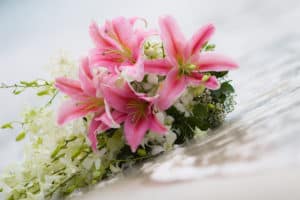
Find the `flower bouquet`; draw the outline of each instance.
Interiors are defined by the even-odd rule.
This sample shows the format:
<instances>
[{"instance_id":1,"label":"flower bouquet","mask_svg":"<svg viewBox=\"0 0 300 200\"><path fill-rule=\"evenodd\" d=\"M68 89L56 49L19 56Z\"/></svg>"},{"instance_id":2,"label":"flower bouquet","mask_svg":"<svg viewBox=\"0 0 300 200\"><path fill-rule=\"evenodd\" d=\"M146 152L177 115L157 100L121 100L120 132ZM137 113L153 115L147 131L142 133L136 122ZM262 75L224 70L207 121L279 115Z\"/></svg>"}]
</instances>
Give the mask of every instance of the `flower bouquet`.
<instances>
[{"instance_id":1,"label":"flower bouquet","mask_svg":"<svg viewBox=\"0 0 300 200\"><path fill-rule=\"evenodd\" d=\"M212 24L205 25L196 32L189 40L185 39L176 22L171 16L164 16L159 18L159 31L146 29L146 20L137 17L133 18L120 17L106 21L102 27L93 22L88 29L95 46L88 52L88 56L81 59L79 66L65 59L59 63L60 77L56 77L54 81L39 80L25 81L10 85L2 83L1 88L12 88L14 94L18 95L29 88L37 89L37 96L49 95L50 100L46 105L38 108L32 108L25 111L21 122L9 122L3 125L1 129L10 129L20 123L22 131L16 138L17 141L28 138L23 161L3 174L1 180L1 192L5 192L7 200L28 199L55 199L64 197L83 187L92 185L125 169L139 162L152 158L181 144L185 143L196 135L205 134L207 130L217 127L223 122L227 114L233 110L234 102L234 90L226 75L228 71L238 67L232 59L214 52L215 46L208 42L215 29ZM63 101L58 109L57 115L54 101L59 101ZM137 21L145 22L145 27L137 26ZM74 71L79 77L74 77Z\"/></svg>"}]
</instances>

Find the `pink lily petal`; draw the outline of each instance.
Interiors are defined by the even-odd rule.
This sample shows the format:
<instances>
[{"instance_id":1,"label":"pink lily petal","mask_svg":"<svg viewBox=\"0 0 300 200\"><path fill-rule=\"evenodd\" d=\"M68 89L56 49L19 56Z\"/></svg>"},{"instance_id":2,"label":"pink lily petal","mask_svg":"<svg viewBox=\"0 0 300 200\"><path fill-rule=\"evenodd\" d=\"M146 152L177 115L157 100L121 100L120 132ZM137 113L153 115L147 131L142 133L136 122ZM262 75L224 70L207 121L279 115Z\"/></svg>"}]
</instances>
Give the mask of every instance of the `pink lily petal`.
<instances>
[{"instance_id":1,"label":"pink lily petal","mask_svg":"<svg viewBox=\"0 0 300 200\"><path fill-rule=\"evenodd\" d=\"M105 102L105 113L98 118L100 120L105 124L110 127L114 128L118 128L120 127L118 123L116 122L112 116L111 111L111 109L106 101Z\"/></svg>"},{"instance_id":2,"label":"pink lily petal","mask_svg":"<svg viewBox=\"0 0 300 200\"><path fill-rule=\"evenodd\" d=\"M105 48L113 46L111 42L108 40L104 38L102 34L103 30L100 29L102 28L99 28L96 22L92 22L89 28L89 32L92 39L96 47L97 46L99 48Z\"/></svg>"},{"instance_id":3,"label":"pink lily petal","mask_svg":"<svg viewBox=\"0 0 300 200\"><path fill-rule=\"evenodd\" d=\"M131 23L130 19L127 19L123 17L119 17L112 20L112 24L114 29L114 31L121 44L130 49L134 49L138 47L137 41L135 37L134 36L134 31L133 26Z\"/></svg>"},{"instance_id":4,"label":"pink lily petal","mask_svg":"<svg viewBox=\"0 0 300 200\"><path fill-rule=\"evenodd\" d=\"M168 58L173 65L177 65L178 60L184 60L184 57L183 59L185 44L186 40L177 23L173 17L169 16L164 16L159 19L159 24L161 32L161 36Z\"/></svg>"},{"instance_id":5,"label":"pink lily petal","mask_svg":"<svg viewBox=\"0 0 300 200\"><path fill-rule=\"evenodd\" d=\"M89 126L88 133L88 138L91 143L91 146L94 151L97 151L97 146L98 142L97 137L97 129L99 128L100 122L99 122L95 120L96 116L91 120L91 122Z\"/></svg>"},{"instance_id":6,"label":"pink lily petal","mask_svg":"<svg viewBox=\"0 0 300 200\"><path fill-rule=\"evenodd\" d=\"M238 67L238 64L230 58L217 53L211 52L209 53L202 53L195 62L199 67L199 71L201 72L214 71L226 71L230 70L235 69Z\"/></svg>"},{"instance_id":7,"label":"pink lily petal","mask_svg":"<svg viewBox=\"0 0 300 200\"><path fill-rule=\"evenodd\" d=\"M97 132L103 132L109 129L110 129L110 127L106 125L106 124L99 120L99 115L95 115L97 116L94 116L89 125L88 136L89 140L91 143L92 149L95 151L97 151L97 146L98 142L97 137Z\"/></svg>"},{"instance_id":8,"label":"pink lily petal","mask_svg":"<svg viewBox=\"0 0 300 200\"><path fill-rule=\"evenodd\" d=\"M146 73L149 73L161 75L165 75L172 69L172 65L166 60L168 59L156 59L152 60L145 60L144 63L144 69Z\"/></svg>"},{"instance_id":9,"label":"pink lily petal","mask_svg":"<svg viewBox=\"0 0 300 200\"><path fill-rule=\"evenodd\" d=\"M160 110L165 110L169 108L184 91L187 85L187 83L186 79L184 75L180 76L178 70L179 69L173 69L173 70L169 72L160 90L159 91L159 97L157 103L158 106Z\"/></svg>"},{"instance_id":10,"label":"pink lily petal","mask_svg":"<svg viewBox=\"0 0 300 200\"><path fill-rule=\"evenodd\" d=\"M105 113L104 113L97 118L96 119L96 120L101 121L107 126L111 128L119 128L120 126L119 124L123 122L126 118L127 115L123 113L119 112L115 110L112 112L111 113L110 108L106 102L105 103Z\"/></svg>"},{"instance_id":11,"label":"pink lily petal","mask_svg":"<svg viewBox=\"0 0 300 200\"><path fill-rule=\"evenodd\" d=\"M206 88L214 90L219 89L220 85L216 77L214 76L208 76L210 77L206 80L203 80L204 75L200 73L196 72L193 72L191 75L187 76L188 83L194 86L204 85Z\"/></svg>"},{"instance_id":12,"label":"pink lily petal","mask_svg":"<svg viewBox=\"0 0 300 200\"><path fill-rule=\"evenodd\" d=\"M154 132L160 134L166 134L166 133L168 130L157 118L154 114L151 114L149 118L149 122L150 126L149 129Z\"/></svg>"},{"instance_id":13,"label":"pink lily petal","mask_svg":"<svg viewBox=\"0 0 300 200\"><path fill-rule=\"evenodd\" d=\"M145 18L134 16L136 17L131 17L129 20L130 24L133 26L135 25L136 21L140 20L140 21L144 22L145 26L147 26L147 20Z\"/></svg>"},{"instance_id":14,"label":"pink lily petal","mask_svg":"<svg viewBox=\"0 0 300 200\"><path fill-rule=\"evenodd\" d=\"M112 49L117 49L121 50L122 48L122 44L120 43L120 39L116 34L114 28L113 22L108 20L105 23L105 24L102 30L103 30L102 33L103 33L102 35L104 39L111 43L113 47Z\"/></svg>"},{"instance_id":15,"label":"pink lily petal","mask_svg":"<svg viewBox=\"0 0 300 200\"><path fill-rule=\"evenodd\" d=\"M218 80L215 76L210 76L210 77L205 83L205 87L212 90L216 90L220 88L220 84Z\"/></svg>"},{"instance_id":16,"label":"pink lily petal","mask_svg":"<svg viewBox=\"0 0 300 200\"><path fill-rule=\"evenodd\" d=\"M111 114L111 116L108 115L110 114L104 113L99 117L96 120L100 121L106 125L107 127L112 128L119 128L120 126L119 124L125 121L127 114L121 112L115 111L114 110Z\"/></svg>"},{"instance_id":17,"label":"pink lily petal","mask_svg":"<svg viewBox=\"0 0 300 200\"><path fill-rule=\"evenodd\" d=\"M104 111L104 109L100 107L101 108L89 108L89 105L84 104L77 101L71 100L66 100L61 106L59 110L58 115L57 121L59 125L61 125L74 119L85 116L86 115L91 112L97 112Z\"/></svg>"},{"instance_id":18,"label":"pink lily petal","mask_svg":"<svg viewBox=\"0 0 300 200\"><path fill-rule=\"evenodd\" d=\"M121 89L113 87L114 86L104 85L102 88L102 90L104 97L109 105L113 108L121 112L127 112L127 106L128 100L129 102L131 98L129 97L123 96L122 91Z\"/></svg>"},{"instance_id":19,"label":"pink lily petal","mask_svg":"<svg viewBox=\"0 0 300 200\"><path fill-rule=\"evenodd\" d=\"M197 31L192 37L188 43L187 48L187 53L185 54L190 55L199 54L200 52L200 51L205 43L208 42L208 41L214 32L215 29L213 25L211 24L207 24L209 25L204 26Z\"/></svg>"},{"instance_id":20,"label":"pink lily petal","mask_svg":"<svg viewBox=\"0 0 300 200\"><path fill-rule=\"evenodd\" d=\"M140 120L136 122L132 122L132 119L129 117L127 117L126 121L125 119L124 128L125 137L127 141L127 142L131 148L131 152L135 152L137 148L142 141L149 127L149 123L148 119L140 119Z\"/></svg>"},{"instance_id":21,"label":"pink lily petal","mask_svg":"<svg viewBox=\"0 0 300 200\"><path fill-rule=\"evenodd\" d=\"M110 72L114 72L115 71L115 67L120 65L122 60L122 59L119 54L108 54L104 53L108 50L96 48L91 50L90 49L89 57L90 65L93 67L99 67L99 66L108 68Z\"/></svg>"},{"instance_id":22,"label":"pink lily petal","mask_svg":"<svg viewBox=\"0 0 300 200\"><path fill-rule=\"evenodd\" d=\"M204 75L204 74L197 72L192 72L188 77L187 75L187 79L190 85L194 86L198 86L204 83L203 82L202 80Z\"/></svg>"},{"instance_id":23,"label":"pink lily petal","mask_svg":"<svg viewBox=\"0 0 300 200\"><path fill-rule=\"evenodd\" d=\"M83 90L82 90L80 82L76 80L70 79L65 77L55 78L55 87L60 90L60 91L73 98L77 100L84 100L86 97Z\"/></svg>"},{"instance_id":24,"label":"pink lily petal","mask_svg":"<svg viewBox=\"0 0 300 200\"><path fill-rule=\"evenodd\" d=\"M120 68L122 71L122 73L126 80L128 80L130 82L135 80L139 82L141 82L143 80L144 76L144 68L143 59L141 55L134 65L126 66L121 66Z\"/></svg>"},{"instance_id":25,"label":"pink lily petal","mask_svg":"<svg viewBox=\"0 0 300 200\"><path fill-rule=\"evenodd\" d=\"M79 80L80 78L82 89L83 87L84 92L90 96L96 96L96 88L94 86L93 79L93 75L91 74L91 70L89 64L88 58L84 58L81 62L81 66L79 72Z\"/></svg>"}]
</instances>

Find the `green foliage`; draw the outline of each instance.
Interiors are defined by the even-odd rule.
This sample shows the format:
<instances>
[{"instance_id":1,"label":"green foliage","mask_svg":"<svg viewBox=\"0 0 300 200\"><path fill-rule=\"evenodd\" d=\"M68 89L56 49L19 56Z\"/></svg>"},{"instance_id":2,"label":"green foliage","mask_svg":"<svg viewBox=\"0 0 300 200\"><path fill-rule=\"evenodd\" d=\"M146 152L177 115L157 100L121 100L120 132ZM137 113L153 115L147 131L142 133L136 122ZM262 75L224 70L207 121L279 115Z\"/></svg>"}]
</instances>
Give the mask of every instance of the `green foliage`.
<instances>
[{"instance_id":1,"label":"green foliage","mask_svg":"<svg viewBox=\"0 0 300 200\"><path fill-rule=\"evenodd\" d=\"M216 90L211 92L212 96L215 101L223 104L228 96L234 93L235 91L233 87L230 83L231 82L227 81L222 83L220 89Z\"/></svg>"},{"instance_id":2,"label":"green foliage","mask_svg":"<svg viewBox=\"0 0 300 200\"><path fill-rule=\"evenodd\" d=\"M167 110L167 114L171 115L174 119L173 125L172 128L177 135L176 144L181 144L188 140L193 138L195 133L195 131L194 131L196 127L200 128L202 130L206 130L211 127L210 126L207 120L207 119L209 115L209 110L207 105L200 103L194 106L192 111L193 115L189 117L185 117L183 113L179 112L175 107L171 107L171 108Z\"/></svg>"},{"instance_id":3,"label":"green foliage","mask_svg":"<svg viewBox=\"0 0 300 200\"><path fill-rule=\"evenodd\" d=\"M35 89L36 91L36 95L39 96L50 96L50 98L46 105L47 106L51 104L54 99L57 95L58 94L58 90L54 87L54 83L52 82L41 79L35 79L37 80L29 81L20 81L19 83L11 84L1 83L0 88L1 89L12 89L12 94L17 95L18 95L22 93L28 89Z\"/></svg>"},{"instance_id":4,"label":"green foliage","mask_svg":"<svg viewBox=\"0 0 300 200\"><path fill-rule=\"evenodd\" d=\"M234 101L232 96L234 92L233 88L229 81L227 81L222 83L220 88L214 91L206 89L202 94L194 99L196 103L192 106L191 115L187 117L173 106L166 111L166 112L174 118L175 121L173 123L172 128L177 135L177 139L175 143L181 144L188 140L193 138L195 134L195 131L197 128L203 131L215 128L219 126L224 120L227 113L233 110L226 107L233 106L235 102Z\"/></svg>"},{"instance_id":5,"label":"green foliage","mask_svg":"<svg viewBox=\"0 0 300 200\"><path fill-rule=\"evenodd\" d=\"M39 79L35 79L37 80L29 81L20 81L19 83L11 84L11 85L3 83L1 84L0 88L5 89L12 89L12 93L16 95L18 95L25 91L25 90L30 88L37 89L38 89L37 95L39 96L48 95L52 95L55 91L56 90L54 87L53 82L50 82L45 80Z\"/></svg>"},{"instance_id":6,"label":"green foliage","mask_svg":"<svg viewBox=\"0 0 300 200\"><path fill-rule=\"evenodd\" d=\"M207 42L203 45L202 50L205 51L214 51L216 46L215 44L210 44Z\"/></svg>"},{"instance_id":7,"label":"green foliage","mask_svg":"<svg viewBox=\"0 0 300 200\"><path fill-rule=\"evenodd\" d=\"M228 71L222 71L220 72L209 72L209 74L218 77L216 78L221 78L227 75L228 73Z\"/></svg>"},{"instance_id":8,"label":"green foliage","mask_svg":"<svg viewBox=\"0 0 300 200\"><path fill-rule=\"evenodd\" d=\"M26 132L23 131L19 133L16 138L16 141L20 141L24 139L26 135Z\"/></svg>"},{"instance_id":9,"label":"green foliage","mask_svg":"<svg viewBox=\"0 0 300 200\"><path fill-rule=\"evenodd\" d=\"M10 122L3 124L1 127L1 129L13 129L13 127L12 122Z\"/></svg>"}]
</instances>

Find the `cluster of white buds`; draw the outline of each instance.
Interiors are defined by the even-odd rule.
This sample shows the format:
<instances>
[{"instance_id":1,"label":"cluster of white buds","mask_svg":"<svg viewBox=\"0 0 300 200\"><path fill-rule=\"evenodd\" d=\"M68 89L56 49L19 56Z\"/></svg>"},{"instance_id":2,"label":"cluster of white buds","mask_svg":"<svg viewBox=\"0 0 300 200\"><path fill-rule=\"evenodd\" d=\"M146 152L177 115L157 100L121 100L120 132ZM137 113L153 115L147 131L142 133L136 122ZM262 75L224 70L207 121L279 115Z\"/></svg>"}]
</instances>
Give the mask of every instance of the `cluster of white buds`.
<instances>
[{"instance_id":1,"label":"cluster of white buds","mask_svg":"<svg viewBox=\"0 0 300 200\"><path fill-rule=\"evenodd\" d=\"M144 43L144 55L149 59L155 59L164 58L165 56L163 45L161 41L149 40Z\"/></svg>"},{"instance_id":2,"label":"cluster of white buds","mask_svg":"<svg viewBox=\"0 0 300 200\"><path fill-rule=\"evenodd\" d=\"M187 117L191 116L192 109L194 104L195 104L194 97L194 95L192 91L190 90L186 90L181 96L175 103L174 106L179 112L184 113L185 117Z\"/></svg>"}]
</instances>

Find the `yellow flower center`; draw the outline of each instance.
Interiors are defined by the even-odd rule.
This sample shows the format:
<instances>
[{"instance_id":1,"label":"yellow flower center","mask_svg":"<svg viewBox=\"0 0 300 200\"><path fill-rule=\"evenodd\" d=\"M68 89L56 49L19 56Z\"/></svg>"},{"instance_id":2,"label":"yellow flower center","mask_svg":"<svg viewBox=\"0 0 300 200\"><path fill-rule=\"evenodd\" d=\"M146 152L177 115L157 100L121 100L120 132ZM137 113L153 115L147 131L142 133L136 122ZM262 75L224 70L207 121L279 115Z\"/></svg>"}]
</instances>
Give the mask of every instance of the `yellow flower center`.
<instances>
[{"instance_id":1,"label":"yellow flower center","mask_svg":"<svg viewBox=\"0 0 300 200\"><path fill-rule=\"evenodd\" d=\"M103 107L104 105L104 100L105 99L101 98L92 97L90 98L86 101L80 102L77 104L78 106L83 105L87 106L83 109L87 110L91 110L97 108Z\"/></svg>"},{"instance_id":2,"label":"yellow flower center","mask_svg":"<svg viewBox=\"0 0 300 200\"><path fill-rule=\"evenodd\" d=\"M127 105L127 109L128 109L130 113L129 115L131 116L132 122L136 122L145 117L147 112L148 104L147 102L138 100L131 100L133 101L129 101L129 103Z\"/></svg>"},{"instance_id":3,"label":"yellow flower center","mask_svg":"<svg viewBox=\"0 0 300 200\"><path fill-rule=\"evenodd\" d=\"M181 64L179 68L179 71L180 75L188 75L192 72L197 68L197 66L193 64Z\"/></svg>"}]
</instances>

